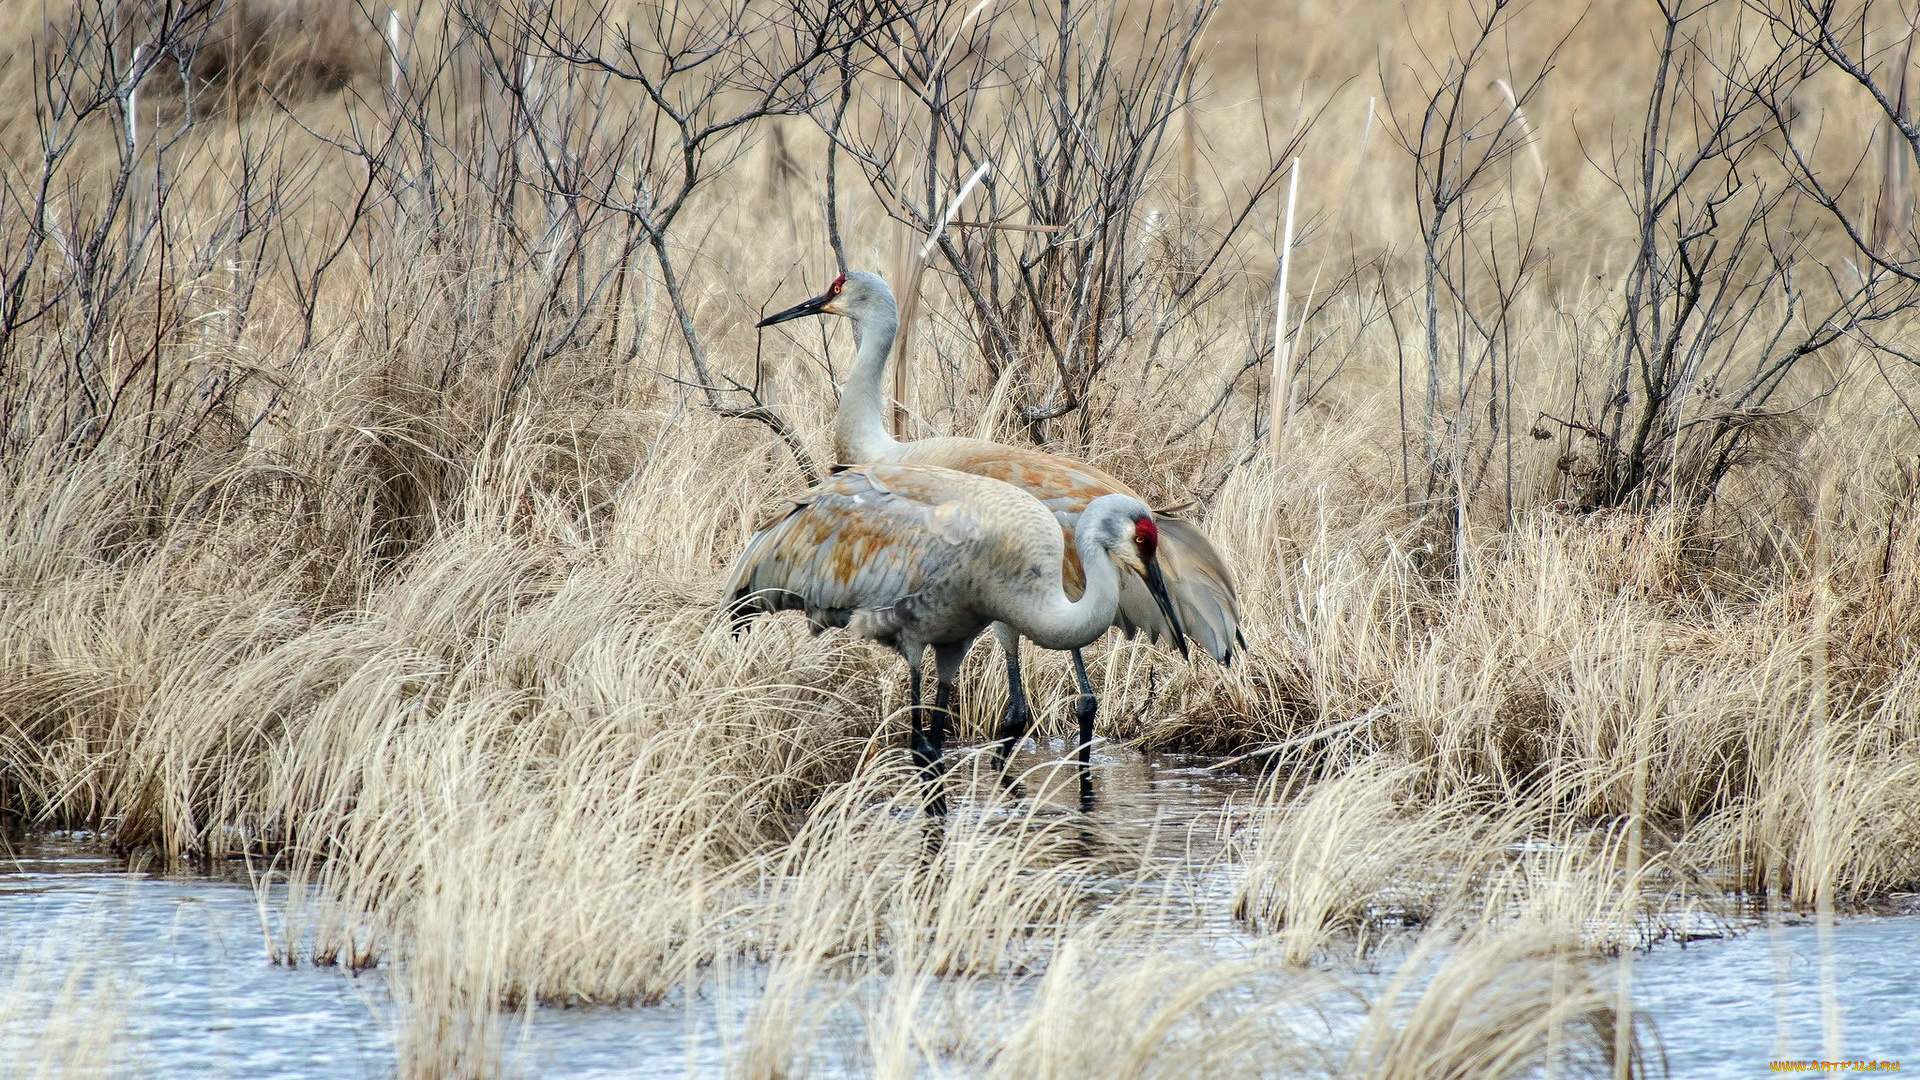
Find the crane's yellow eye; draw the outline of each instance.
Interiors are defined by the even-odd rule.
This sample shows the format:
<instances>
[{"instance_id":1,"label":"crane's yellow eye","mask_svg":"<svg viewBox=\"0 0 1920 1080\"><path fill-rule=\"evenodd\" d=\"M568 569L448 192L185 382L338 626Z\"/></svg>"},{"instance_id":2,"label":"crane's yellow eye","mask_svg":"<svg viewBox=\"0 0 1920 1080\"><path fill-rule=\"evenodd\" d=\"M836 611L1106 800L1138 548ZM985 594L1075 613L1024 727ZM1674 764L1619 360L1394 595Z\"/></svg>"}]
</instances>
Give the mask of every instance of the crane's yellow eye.
<instances>
[{"instance_id":1,"label":"crane's yellow eye","mask_svg":"<svg viewBox=\"0 0 1920 1080\"><path fill-rule=\"evenodd\" d=\"M1143 518L1136 522L1134 540L1143 560L1154 559L1157 550L1158 531L1151 518Z\"/></svg>"}]
</instances>

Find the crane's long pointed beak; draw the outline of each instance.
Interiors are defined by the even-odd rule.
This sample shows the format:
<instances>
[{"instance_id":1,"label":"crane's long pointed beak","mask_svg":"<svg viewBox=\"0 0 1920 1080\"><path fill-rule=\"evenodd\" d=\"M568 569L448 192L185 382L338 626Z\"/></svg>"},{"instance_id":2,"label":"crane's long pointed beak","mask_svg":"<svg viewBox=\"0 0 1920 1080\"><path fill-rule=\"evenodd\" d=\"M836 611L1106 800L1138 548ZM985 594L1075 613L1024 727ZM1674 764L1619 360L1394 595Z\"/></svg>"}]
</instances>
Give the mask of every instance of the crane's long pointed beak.
<instances>
[{"instance_id":1,"label":"crane's long pointed beak","mask_svg":"<svg viewBox=\"0 0 1920 1080\"><path fill-rule=\"evenodd\" d=\"M833 293L825 293L795 306L766 317L759 321L755 326L761 328L798 318L825 313L825 307L833 298Z\"/></svg>"},{"instance_id":2,"label":"crane's long pointed beak","mask_svg":"<svg viewBox=\"0 0 1920 1080\"><path fill-rule=\"evenodd\" d=\"M1167 588L1156 557L1146 560L1144 579L1149 590L1167 620L1178 648L1184 658L1188 657L1187 638L1173 607Z\"/></svg>"}]
</instances>

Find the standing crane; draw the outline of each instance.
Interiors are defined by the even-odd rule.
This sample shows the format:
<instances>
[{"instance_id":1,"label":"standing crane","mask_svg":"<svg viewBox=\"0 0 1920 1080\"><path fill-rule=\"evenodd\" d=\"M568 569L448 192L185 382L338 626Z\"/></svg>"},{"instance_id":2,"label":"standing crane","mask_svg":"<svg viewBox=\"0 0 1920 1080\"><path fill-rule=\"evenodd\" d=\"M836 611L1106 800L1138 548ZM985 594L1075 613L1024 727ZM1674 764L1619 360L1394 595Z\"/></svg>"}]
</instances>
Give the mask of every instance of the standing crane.
<instances>
[{"instance_id":1,"label":"standing crane","mask_svg":"<svg viewBox=\"0 0 1920 1080\"><path fill-rule=\"evenodd\" d=\"M1146 504L1118 492L1092 499L1080 514L1074 544L1083 583L1078 599L1069 599L1062 578L1067 541L1053 515L1032 496L1002 481L943 468L904 464L873 464L841 471L805 492L751 538L725 584L725 602L737 621L759 612L804 609L816 632L837 626L896 649L908 662L913 731L911 749L928 783L930 812L942 812L936 789L954 681L970 645L989 624L999 623L1047 648L1077 650L1099 637L1115 620L1124 575L1141 583L1169 621L1174 617L1156 555L1159 532ZM936 661L936 693L930 711L921 703L921 666L929 646Z\"/></svg>"},{"instance_id":2,"label":"standing crane","mask_svg":"<svg viewBox=\"0 0 1920 1080\"><path fill-rule=\"evenodd\" d=\"M903 442L893 439L882 422L885 366L898 328L897 304L885 280L873 273L855 272L839 276L824 294L760 320L759 328L811 315L837 314L852 320L857 358L842 390L835 418L835 459L842 464L881 462L937 466L1005 481L1031 494L1052 511L1069 539L1091 504L1104 495L1121 494L1138 499L1136 492L1100 469L1056 455L972 438L942 437ZM1232 573L1206 536L1191 523L1160 517L1158 551L1171 607L1156 604L1145 580L1137 574L1123 576L1113 624L1128 636L1144 631L1150 640L1173 643L1185 655L1189 635L1221 663L1229 662L1235 645L1244 646ZM1021 674L1018 629L1003 622L996 630L1005 654L1010 701L996 739L996 754L1003 769L1030 726L1031 714ZM1072 648L1073 671L1080 694L1076 707L1084 798L1091 793L1085 782L1097 705L1081 650ZM1083 587L1082 567L1071 545L1061 573L1069 591Z\"/></svg>"}]
</instances>

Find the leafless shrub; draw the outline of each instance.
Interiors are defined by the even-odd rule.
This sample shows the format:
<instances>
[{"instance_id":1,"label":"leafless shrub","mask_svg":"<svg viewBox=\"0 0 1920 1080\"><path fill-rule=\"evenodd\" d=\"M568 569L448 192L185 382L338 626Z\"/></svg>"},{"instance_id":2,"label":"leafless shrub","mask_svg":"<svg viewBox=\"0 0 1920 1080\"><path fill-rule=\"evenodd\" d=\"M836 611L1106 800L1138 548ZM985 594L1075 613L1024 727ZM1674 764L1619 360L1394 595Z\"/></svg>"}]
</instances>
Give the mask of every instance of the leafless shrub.
<instances>
[{"instance_id":1,"label":"leafless shrub","mask_svg":"<svg viewBox=\"0 0 1920 1080\"><path fill-rule=\"evenodd\" d=\"M846 92L822 125L861 169L879 205L913 237L933 237L986 365L986 376L1036 442L1048 442L1052 421L1080 411L1074 442L1089 442L1097 412L1082 409L1121 350L1139 348L1149 368L1171 335L1224 286L1237 237L1274 187L1311 123L1303 116L1283 138L1268 137L1266 165L1227 192L1209 230L1195 229L1168 179L1181 122L1203 90L1197 79L1202 35L1217 8L1212 2L1122 6L974 5L940 2L913 6L848 55L850 99L860 107L849 116ZM937 230L966 178L986 169L960 220ZM917 254L900 262L909 310L918 296Z\"/></svg>"},{"instance_id":2,"label":"leafless shrub","mask_svg":"<svg viewBox=\"0 0 1920 1080\"><path fill-rule=\"evenodd\" d=\"M794 5L775 18L745 2L698 9L648 8L638 20L614 19L605 11L574 18L542 0L504 8L504 24L514 27L531 72L536 54L559 61L592 99L604 103L614 86L630 87L640 95L635 105L606 132L543 128L537 120L530 128L545 183L576 218L587 210L620 214L652 254L693 369L694 385L721 414L757 420L783 439L807 479L818 479L820 469L790 421L769 403L758 380L750 386L716 373L683 279L675 226L698 193L741 155L760 120L803 113L821 102L820 73L856 42L879 31L898 16L863 4ZM493 50L489 53L496 76L529 116L540 117L527 103L528 88ZM484 24L476 12L467 18L476 27ZM604 105L591 115L607 116Z\"/></svg>"},{"instance_id":3,"label":"leafless shrub","mask_svg":"<svg viewBox=\"0 0 1920 1080\"><path fill-rule=\"evenodd\" d=\"M1511 424L1515 303L1543 257L1536 245L1544 199L1544 170L1530 198L1512 171L1515 156L1535 143L1523 109L1545 84L1566 35L1537 59L1516 60L1512 35L1522 5L1495 0L1470 5L1453 50L1426 59L1426 70L1413 72L1412 111L1401 114L1391 80L1386 85L1386 102L1395 139L1413 162L1413 197L1420 224L1422 353L1425 365L1419 422L1421 477L1417 484L1408 470L1403 432L1403 483L1419 503L1445 507L1453 548L1461 546L1469 500L1478 494L1496 449L1505 446L1503 501L1510 515L1513 497ZM1500 95L1484 93L1480 85L1503 59L1506 65L1488 86L1504 90ZM1399 380L1405 416L1405 370Z\"/></svg>"},{"instance_id":4,"label":"leafless shrub","mask_svg":"<svg viewBox=\"0 0 1920 1080\"><path fill-rule=\"evenodd\" d=\"M1697 509L1713 496L1730 472L1763 452L1771 433L1795 426L1797 412L1833 389L1831 378L1802 388L1784 405L1775 404L1806 358L1848 348L1899 356L1879 328L1906 325L1920 300L1913 275L1894 262L1875 262L1866 229L1856 228L1828 184L1831 152L1815 146L1806 126L1793 123L1795 90L1837 59L1784 34L1791 16L1752 14L1710 2L1661 5L1664 28L1642 133L1632 150L1608 152L1609 172L1639 224L1639 245L1624 283L1616 366L1590 419L1562 423L1587 439L1595 460L1571 489L1584 506L1645 506L1670 501ZM1818 235L1821 209L1834 214L1858 253L1850 259Z\"/></svg>"}]
</instances>

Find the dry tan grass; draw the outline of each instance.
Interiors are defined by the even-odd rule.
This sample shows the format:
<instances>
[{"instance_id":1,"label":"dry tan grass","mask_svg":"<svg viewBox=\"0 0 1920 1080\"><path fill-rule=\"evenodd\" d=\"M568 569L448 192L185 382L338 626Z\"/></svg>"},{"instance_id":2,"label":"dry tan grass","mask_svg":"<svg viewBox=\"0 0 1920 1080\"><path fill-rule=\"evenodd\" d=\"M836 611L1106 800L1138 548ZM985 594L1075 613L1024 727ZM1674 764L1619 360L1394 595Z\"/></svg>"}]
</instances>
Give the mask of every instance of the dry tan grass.
<instances>
[{"instance_id":1,"label":"dry tan grass","mask_svg":"<svg viewBox=\"0 0 1920 1080\"><path fill-rule=\"evenodd\" d=\"M1218 861L1170 871L1081 818L1008 796L963 765L953 819L930 832L898 752L905 692L896 664L874 647L774 620L735 637L713 614L713 593L742 536L801 479L778 438L706 408L658 277L610 225L584 235L578 264L561 261L544 194L499 210L471 176L447 183L438 230L418 204L382 203L320 287L310 328L293 274L326 248L366 172L320 139L386 122L358 24L288 33L260 2L237 38L298 117L258 103L184 141L167 245L129 258L130 287L94 325L54 244L31 288L48 306L8 374L0 517L0 813L36 826L89 824L174 866L247 855L267 880L295 882L277 960L389 968L408 1077L497 1075L510 1010L540 1003L658 1003L747 964L765 964L765 991L731 1055L740 1077L798 1076L829 1057L887 1077L952 1066L991 1076L1488 1076L1610 1073L1612 999L1590 956L1659 939L1664 918L1750 890L1803 906L1913 885L1920 837L1920 554L1913 542L1920 378L1834 351L1820 355L1797 420L1775 424L1705 508L1566 513L1578 439L1517 440L1511 506L1495 485L1477 491L1456 529L1407 496L1396 340L1342 265L1386 250L1385 281L1411 274L1406 164L1378 131L1341 191L1370 91L1335 94L1312 144L1296 284L1338 292L1302 330L1346 367L1299 408L1278 455L1249 457L1263 372L1244 372L1270 298L1271 241L1245 235L1219 290L1159 348L1122 348L1053 447L1110 468L1164 506L1188 503L1239 574L1248 649L1230 670L1115 641L1091 651L1105 738L1231 754L1280 746ZM1556 259L1521 296L1512 422L1561 407L1610 355L1618 302L1596 279L1619 272L1632 241L1581 154L1573 117L1633 124L1644 30L1625 16L1581 23L1550 91L1526 107L1549 179L1541 243ZM815 284L830 260L811 197L759 175L771 148L745 144L676 237L693 319L720 371L762 389L820 458L848 343L838 327L755 341L752 311ZM1440 6L1304 4L1287 19L1345 28L1311 35L1241 7L1217 15L1210 93L1197 109L1203 226L1299 92L1372 71L1376 36L1394 88L1446 15ZM1020 439L977 356L962 288L930 279L909 404L917 428ZM63 442L68 362L85 354L103 385L153 386L94 444ZM232 238L240 161L274 160L289 193L263 249ZM71 998L35 1059L97 1074L94 1004ZM962 681L960 739L984 739L1004 702L997 657L981 649ZM854 264L884 265L896 228L871 198L849 194L842 214ZM1072 690L1064 657L1028 656L1040 730L1070 730ZM1340 972L1388 944L1411 952L1404 979L1371 991ZM825 142L804 121L782 120L785 149L813 182ZM56 203L63 237L87 224L94 188L75 187ZM112 130L60 168L61 182L105 168ZM555 85L584 116L634 107L630 88L595 102ZM490 245L502 222L533 223L524 251ZM2 116L9 147L32 143L25 111ZM1821 85L1808 105L1841 109L1846 88ZM1184 255L1168 242L1149 272L1175 274Z\"/></svg>"}]
</instances>

